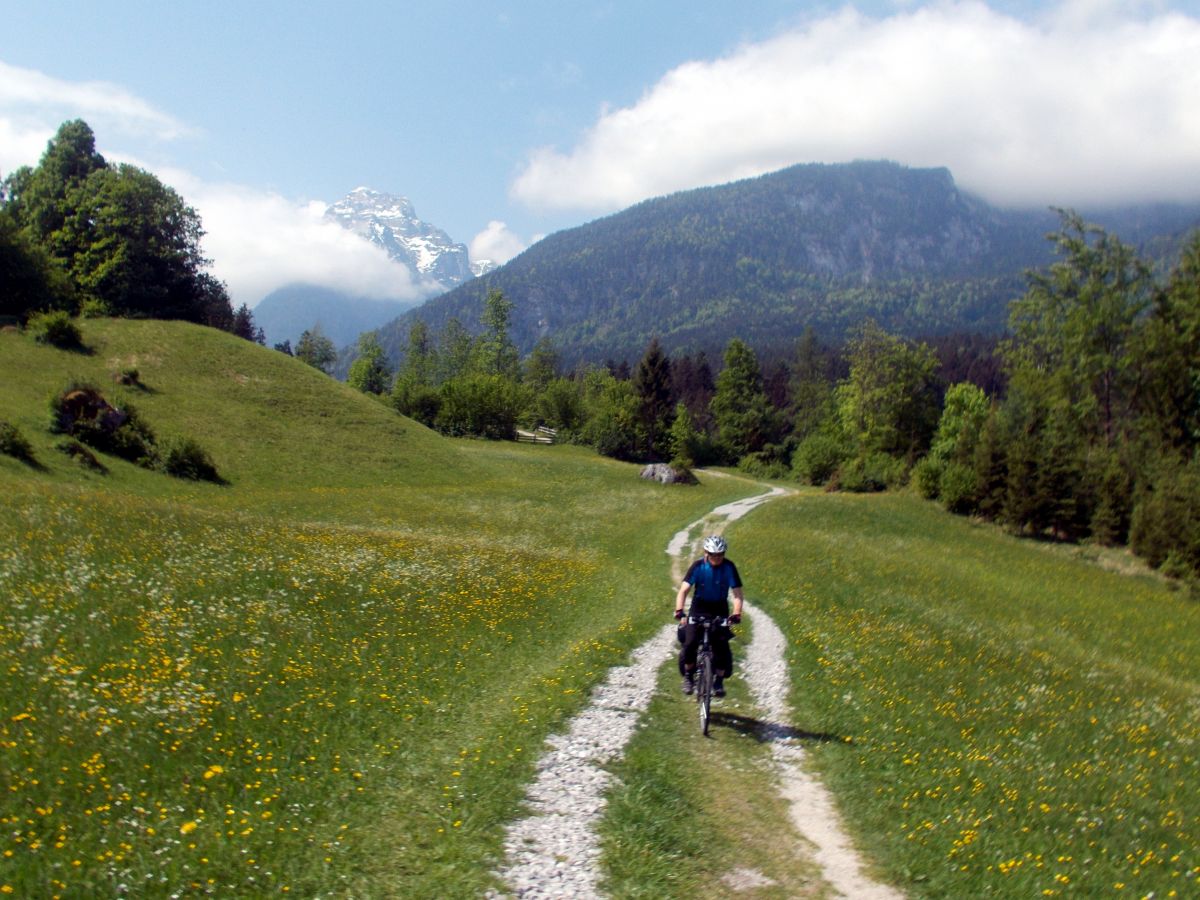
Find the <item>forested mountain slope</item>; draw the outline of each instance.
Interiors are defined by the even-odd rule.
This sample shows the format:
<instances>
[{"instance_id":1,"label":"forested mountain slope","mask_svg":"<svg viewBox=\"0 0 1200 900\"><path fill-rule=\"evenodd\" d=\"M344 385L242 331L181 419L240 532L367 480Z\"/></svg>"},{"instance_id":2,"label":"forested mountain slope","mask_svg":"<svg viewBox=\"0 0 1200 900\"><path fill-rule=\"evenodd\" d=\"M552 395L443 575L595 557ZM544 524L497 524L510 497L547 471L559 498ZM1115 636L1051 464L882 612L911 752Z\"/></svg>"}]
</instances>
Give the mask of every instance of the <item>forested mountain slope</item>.
<instances>
[{"instance_id":1,"label":"forested mountain slope","mask_svg":"<svg viewBox=\"0 0 1200 900\"><path fill-rule=\"evenodd\" d=\"M791 343L808 325L832 340L867 315L895 334L924 335L963 330L993 332L1004 328L1008 302L1023 293L1025 269L1049 263L1052 249L1044 236L1058 225L1054 211L1002 211L960 190L946 169L912 169L885 162L859 162L843 165L801 165L754 179L652 199L617 214L549 236L500 269L431 300L383 328L380 341L395 360L403 351L411 322L419 317L437 332L452 318L475 331L487 292L498 288L514 303L512 336L526 353L540 337L550 336L565 361L636 358L655 334L666 349L718 351L734 333L760 349ZM1106 213L1091 217L1135 245L1157 239L1156 248L1169 250L1186 230L1200 222L1200 210L1171 207Z\"/></svg>"}]
</instances>

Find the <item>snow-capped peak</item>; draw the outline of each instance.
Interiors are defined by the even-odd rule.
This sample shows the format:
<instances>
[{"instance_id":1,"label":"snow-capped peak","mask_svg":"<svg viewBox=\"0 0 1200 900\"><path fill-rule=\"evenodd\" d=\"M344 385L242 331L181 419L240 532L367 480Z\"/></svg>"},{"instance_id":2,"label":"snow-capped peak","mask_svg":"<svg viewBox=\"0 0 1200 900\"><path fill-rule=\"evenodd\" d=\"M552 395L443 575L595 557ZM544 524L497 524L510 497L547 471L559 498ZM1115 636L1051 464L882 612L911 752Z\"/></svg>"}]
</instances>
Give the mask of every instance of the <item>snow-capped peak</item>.
<instances>
[{"instance_id":1,"label":"snow-capped peak","mask_svg":"<svg viewBox=\"0 0 1200 900\"><path fill-rule=\"evenodd\" d=\"M466 246L455 242L442 230L417 218L412 204L406 197L383 193L361 185L325 211L325 216L384 249L390 256L445 290L453 287L473 277Z\"/></svg>"}]
</instances>

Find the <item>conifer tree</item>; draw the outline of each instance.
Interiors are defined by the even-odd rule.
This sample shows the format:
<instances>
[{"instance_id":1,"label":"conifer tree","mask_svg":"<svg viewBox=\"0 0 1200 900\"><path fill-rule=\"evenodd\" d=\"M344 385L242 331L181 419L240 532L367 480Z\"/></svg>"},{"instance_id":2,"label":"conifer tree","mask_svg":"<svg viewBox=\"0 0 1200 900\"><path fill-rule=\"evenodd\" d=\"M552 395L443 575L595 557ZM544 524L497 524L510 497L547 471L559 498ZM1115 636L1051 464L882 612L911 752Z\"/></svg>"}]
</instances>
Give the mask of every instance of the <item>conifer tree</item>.
<instances>
[{"instance_id":1,"label":"conifer tree","mask_svg":"<svg viewBox=\"0 0 1200 900\"><path fill-rule=\"evenodd\" d=\"M790 392L791 402L792 433L801 440L816 432L825 421L834 413L833 398L833 386L828 376L829 360L821 348L814 330L809 326L798 343L791 374Z\"/></svg>"},{"instance_id":2,"label":"conifer tree","mask_svg":"<svg viewBox=\"0 0 1200 900\"><path fill-rule=\"evenodd\" d=\"M669 453L667 437L673 415L671 375L671 366L657 338L653 337L650 342L633 375L632 384L638 403L638 415L647 444L646 451L649 459L657 459Z\"/></svg>"},{"instance_id":3,"label":"conifer tree","mask_svg":"<svg viewBox=\"0 0 1200 900\"><path fill-rule=\"evenodd\" d=\"M735 461L750 453L757 452L773 439L778 428L778 416L766 396L758 360L753 350L742 340L735 338L728 343L724 356L724 367L716 379L716 389L711 406L719 440L729 458Z\"/></svg>"}]
</instances>

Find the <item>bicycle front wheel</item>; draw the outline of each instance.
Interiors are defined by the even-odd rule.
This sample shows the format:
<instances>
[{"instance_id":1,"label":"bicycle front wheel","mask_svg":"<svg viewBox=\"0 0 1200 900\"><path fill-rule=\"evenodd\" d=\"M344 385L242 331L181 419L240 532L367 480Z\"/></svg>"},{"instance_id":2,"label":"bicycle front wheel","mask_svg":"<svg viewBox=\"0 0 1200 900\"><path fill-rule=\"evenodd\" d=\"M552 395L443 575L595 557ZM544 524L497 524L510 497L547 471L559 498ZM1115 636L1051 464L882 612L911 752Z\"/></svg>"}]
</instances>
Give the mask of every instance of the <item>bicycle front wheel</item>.
<instances>
[{"instance_id":1,"label":"bicycle front wheel","mask_svg":"<svg viewBox=\"0 0 1200 900\"><path fill-rule=\"evenodd\" d=\"M698 681L697 690L702 734L707 735L709 731L711 702L713 689L713 660L711 651L701 653L698 663Z\"/></svg>"}]
</instances>

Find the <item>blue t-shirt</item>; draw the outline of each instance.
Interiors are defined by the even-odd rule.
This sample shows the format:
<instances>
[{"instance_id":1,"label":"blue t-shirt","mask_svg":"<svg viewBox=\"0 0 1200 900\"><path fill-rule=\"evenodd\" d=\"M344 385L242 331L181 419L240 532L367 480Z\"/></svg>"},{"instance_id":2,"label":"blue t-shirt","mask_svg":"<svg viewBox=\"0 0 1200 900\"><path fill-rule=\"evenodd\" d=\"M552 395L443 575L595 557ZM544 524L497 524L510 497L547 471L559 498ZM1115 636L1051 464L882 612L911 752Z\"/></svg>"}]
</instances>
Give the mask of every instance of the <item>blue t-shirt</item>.
<instances>
[{"instance_id":1,"label":"blue t-shirt","mask_svg":"<svg viewBox=\"0 0 1200 900\"><path fill-rule=\"evenodd\" d=\"M742 584L737 568L731 560L726 559L718 566L711 565L705 557L692 562L683 580L693 586L692 613L725 616L729 614L728 593L733 588L740 588Z\"/></svg>"}]
</instances>

